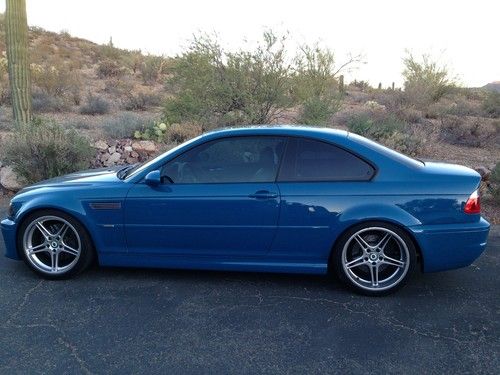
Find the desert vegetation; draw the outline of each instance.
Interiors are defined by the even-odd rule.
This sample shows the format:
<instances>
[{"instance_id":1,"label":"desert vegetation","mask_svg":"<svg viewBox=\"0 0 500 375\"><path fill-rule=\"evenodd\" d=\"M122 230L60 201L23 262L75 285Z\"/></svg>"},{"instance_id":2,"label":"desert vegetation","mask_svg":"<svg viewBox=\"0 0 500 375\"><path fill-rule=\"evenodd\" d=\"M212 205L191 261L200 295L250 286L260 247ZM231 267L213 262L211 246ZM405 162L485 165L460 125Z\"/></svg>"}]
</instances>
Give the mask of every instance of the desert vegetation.
<instances>
[{"instance_id":1,"label":"desert vegetation","mask_svg":"<svg viewBox=\"0 0 500 375\"><path fill-rule=\"evenodd\" d=\"M341 62L333 51L318 44L292 47L293 36L265 30L259 43L251 46L244 43L236 50L225 50L216 36L204 34L195 36L184 52L174 57L146 55L139 51L116 48L111 40L103 46L72 36L65 32L55 33L31 26L28 32L29 71L31 78L31 104L33 123L22 129L15 125L12 108L13 100L9 83L5 36L6 30L4 16L0 14L0 123L1 161L14 169L23 184L85 167L134 162L212 129L223 126L279 123L334 127L348 130L363 135L414 157L445 160L481 169L484 176L485 202L498 200L498 173L500 125L500 84L491 84L483 88L464 88L446 65L442 65L430 56L417 56L409 52L402 58L402 72L394 72L395 78L401 73L405 82L399 88L391 82L373 86L364 81L344 82L345 76L363 60L358 55ZM30 169L41 171L36 174L27 173ZM115 155L119 150L127 155Z\"/></svg>"}]
</instances>

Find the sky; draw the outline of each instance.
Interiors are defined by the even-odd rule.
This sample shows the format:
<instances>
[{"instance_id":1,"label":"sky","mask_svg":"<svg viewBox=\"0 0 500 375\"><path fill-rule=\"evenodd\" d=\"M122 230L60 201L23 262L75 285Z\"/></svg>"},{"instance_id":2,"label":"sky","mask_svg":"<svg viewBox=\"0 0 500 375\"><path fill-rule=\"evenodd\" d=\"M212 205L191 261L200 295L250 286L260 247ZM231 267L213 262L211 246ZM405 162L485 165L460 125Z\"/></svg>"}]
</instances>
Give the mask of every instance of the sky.
<instances>
[{"instance_id":1,"label":"sky","mask_svg":"<svg viewBox=\"0 0 500 375\"><path fill-rule=\"evenodd\" d=\"M304 0L300 1L264 0L239 1L235 0L183 0L179 1L151 0L27 0L28 24L52 31L68 31L71 35L106 44L111 36L116 47L131 49L140 49L144 52L174 56L185 49L193 35L202 32L217 33L223 46L230 50L241 46L243 40L248 40L250 44L260 38L263 31L270 28L280 33L289 32L292 45L315 42L334 51L339 65L351 54L362 54L365 63L346 73L347 82L354 79L369 81L373 85L389 86L394 81L398 87L402 84L402 59L409 50L415 55L428 54L451 69L462 85L471 87L482 86L489 82L500 80L500 28L500 0L494 0L411 0L341 0ZM0 12L5 11L5 1L1 0Z\"/></svg>"}]
</instances>

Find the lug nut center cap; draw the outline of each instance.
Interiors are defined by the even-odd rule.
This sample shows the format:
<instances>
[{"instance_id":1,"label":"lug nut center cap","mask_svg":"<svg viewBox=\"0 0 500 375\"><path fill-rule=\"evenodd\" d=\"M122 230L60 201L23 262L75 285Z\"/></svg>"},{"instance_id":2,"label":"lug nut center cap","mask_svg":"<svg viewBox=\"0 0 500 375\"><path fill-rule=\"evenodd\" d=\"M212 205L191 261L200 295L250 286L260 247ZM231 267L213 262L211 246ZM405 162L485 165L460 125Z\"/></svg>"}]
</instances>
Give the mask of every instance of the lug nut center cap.
<instances>
[{"instance_id":1,"label":"lug nut center cap","mask_svg":"<svg viewBox=\"0 0 500 375\"><path fill-rule=\"evenodd\" d=\"M51 247L56 248L60 245L55 241L51 243Z\"/></svg>"},{"instance_id":2,"label":"lug nut center cap","mask_svg":"<svg viewBox=\"0 0 500 375\"><path fill-rule=\"evenodd\" d=\"M378 258L376 254L370 254L370 260L376 260Z\"/></svg>"}]
</instances>

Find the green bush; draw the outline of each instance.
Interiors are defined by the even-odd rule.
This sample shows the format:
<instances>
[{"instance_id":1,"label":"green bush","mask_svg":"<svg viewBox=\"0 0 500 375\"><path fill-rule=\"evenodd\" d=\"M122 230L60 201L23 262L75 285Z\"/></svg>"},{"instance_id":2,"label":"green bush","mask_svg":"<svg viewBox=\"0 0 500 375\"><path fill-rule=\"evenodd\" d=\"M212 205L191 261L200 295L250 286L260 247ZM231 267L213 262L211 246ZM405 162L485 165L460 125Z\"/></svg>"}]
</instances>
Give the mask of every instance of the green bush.
<instances>
[{"instance_id":1,"label":"green bush","mask_svg":"<svg viewBox=\"0 0 500 375\"><path fill-rule=\"evenodd\" d=\"M377 141L389 147L410 155L414 155L418 154L421 142L416 136L412 135L406 123L400 120L393 115L378 115L361 114L350 119L347 124L349 131Z\"/></svg>"},{"instance_id":2,"label":"green bush","mask_svg":"<svg viewBox=\"0 0 500 375\"><path fill-rule=\"evenodd\" d=\"M145 118L136 114L132 113L123 113L110 119L106 119L102 126L102 129L105 135L111 138L116 139L132 137L136 131L142 131L151 122L151 118Z\"/></svg>"},{"instance_id":3,"label":"green bush","mask_svg":"<svg viewBox=\"0 0 500 375\"><path fill-rule=\"evenodd\" d=\"M309 125L327 125L332 115L337 112L340 105L340 101L335 100L335 97L313 97L305 101L300 111L298 122L302 124Z\"/></svg>"},{"instance_id":4,"label":"green bush","mask_svg":"<svg viewBox=\"0 0 500 375\"><path fill-rule=\"evenodd\" d=\"M148 55L143 57L141 62L138 66L144 83L150 85L156 83L161 75L165 72L167 64L167 60L161 56Z\"/></svg>"},{"instance_id":5,"label":"green bush","mask_svg":"<svg viewBox=\"0 0 500 375\"><path fill-rule=\"evenodd\" d=\"M488 115L493 117L496 118L500 117L500 92L493 91L489 91L482 104L483 109Z\"/></svg>"},{"instance_id":6,"label":"green bush","mask_svg":"<svg viewBox=\"0 0 500 375\"><path fill-rule=\"evenodd\" d=\"M110 105L104 98L95 95L89 94L87 97L85 104L81 106L80 111L81 114L94 115L100 115L108 113Z\"/></svg>"},{"instance_id":7,"label":"green bush","mask_svg":"<svg viewBox=\"0 0 500 375\"><path fill-rule=\"evenodd\" d=\"M28 183L34 183L38 181L80 170L88 167L94 155L94 151L87 139L81 136L73 129L65 129L59 124L36 121L31 124L16 128L12 136L5 141L1 156L7 164L12 165L16 173Z\"/></svg>"},{"instance_id":8,"label":"green bush","mask_svg":"<svg viewBox=\"0 0 500 375\"><path fill-rule=\"evenodd\" d=\"M447 67L439 65L436 61L434 61L427 55L423 55L421 60L416 59L410 52L403 60L404 66L403 76L405 80L404 85L406 100L411 104L420 109L424 108L430 104L437 102L445 95L455 90L456 86L456 80L451 76Z\"/></svg>"}]
</instances>

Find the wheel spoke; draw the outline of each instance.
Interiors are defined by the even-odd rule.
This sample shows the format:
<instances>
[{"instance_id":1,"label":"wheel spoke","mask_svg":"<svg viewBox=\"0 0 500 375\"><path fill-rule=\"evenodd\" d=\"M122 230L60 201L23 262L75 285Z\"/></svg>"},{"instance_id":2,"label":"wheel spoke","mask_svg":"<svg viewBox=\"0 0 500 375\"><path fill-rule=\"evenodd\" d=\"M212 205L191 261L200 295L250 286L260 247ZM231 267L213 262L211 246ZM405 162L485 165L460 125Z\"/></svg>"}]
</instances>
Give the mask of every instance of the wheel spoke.
<instances>
[{"instance_id":1,"label":"wheel spoke","mask_svg":"<svg viewBox=\"0 0 500 375\"><path fill-rule=\"evenodd\" d=\"M28 253L31 254L35 254L41 252L45 252L49 251L47 248L45 243L42 243L42 244L34 246L31 247L27 249Z\"/></svg>"},{"instance_id":2,"label":"wheel spoke","mask_svg":"<svg viewBox=\"0 0 500 375\"><path fill-rule=\"evenodd\" d=\"M378 266L374 265L372 266L370 266L370 270L371 282L372 286L374 287L378 286Z\"/></svg>"},{"instance_id":3,"label":"wheel spoke","mask_svg":"<svg viewBox=\"0 0 500 375\"><path fill-rule=\"evenodd\" d=\"M62 251L70 254L76 256L78 255L78 250L75 249L63 243L63 247L60 250Z\"/></svg>"},{"instance_id":4,"label":"wheel spoke","mask_svg":"<svg viewBox=\"0 0 500 375\"><path fill-rule=\"evenodd\" d=\"M62 237L60 238L64 238L64 236L66 233L69 227L66 223L63 223L63 224L56 234L56 235Z\"/></svg>"},{"instance_id":5,"label":"wheel spoke","mask_svg":"<svg viewBox=\"0 0 500 375\"><path fill-rule=\"evenodd\" d=\"M363 250L370 248L370 245L363 239L361 235L357 234L354 238Z\"/></svg>"},{"instance_id":6,"label":"wheel spoke","mask_svg":"<svg viewBox=\"0 0 500 375\"><path fill-rule=\"evenodd\" d=\"M388 233L386 233L376 246L378 248L382 251L383 251L387 244L390 240L392 237L392 235Z\"/></svg>"},{"instance_id":7,"label":"wheel spoke","mask_svg":"<svg viewBox=\"0 0 500 375\"><path fill-rule=\"evenodd\" d=\"M360 257L359 257L346 263L345 266L348 269L355 268L353 267L358 267L365 264L365 261L363 256L362 256Z\"/></svg>"},{"instance_id":8,"label":"wheel spoke","mask_svg":"<svg viewBox=\"0 0 500 375\"><path fill-rule=\"evenodd\" d=\"M384 255L384 258L382 262L386 264L391 265L402 268L405 266L405 262L401 261L402 260L397 260L388 256Z\"/></svg>"},{"instance_id":9,"label":"wheel spoke","mask_svg":"<svg viewBox=\"0 0 500 375\"><path fill-rule=\"evenodd\" d=\"M51 252L51 269L53 272L57 272L58 270L59 253L57 252Z\"/></svg>"},{"instance_id":10,"label":"wheel spoke","mask_svg":"<svg viewBox=\"0 0 500 375\"><path fill-rule=\"evenodd\" d=\"M47 230L41 221L37 221L35 225L46 239L48 239L51 235L52 237L52 233Z\"/></svg>"}]
</instances>

